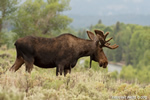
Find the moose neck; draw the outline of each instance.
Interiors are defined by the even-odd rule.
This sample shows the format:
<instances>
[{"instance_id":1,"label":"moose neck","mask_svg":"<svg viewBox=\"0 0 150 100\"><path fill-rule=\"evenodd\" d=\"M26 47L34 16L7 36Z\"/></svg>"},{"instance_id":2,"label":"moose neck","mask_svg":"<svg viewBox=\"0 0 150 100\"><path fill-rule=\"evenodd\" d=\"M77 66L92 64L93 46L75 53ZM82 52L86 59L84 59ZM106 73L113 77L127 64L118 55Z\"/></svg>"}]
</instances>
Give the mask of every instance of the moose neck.
<instances>
[{"instance_id":1,"label":"moose neck","mask_svg":"<svg viewBox=\"0 0 150 100\"><path fill-rule=\"evenodd\" d=\"M95 42L91 40L83 40L79 43L81 44L78 49L79 49L79 56L82 57L86 56L90 56L95 52L96 48Z\"/></svg>"}]
</instances>

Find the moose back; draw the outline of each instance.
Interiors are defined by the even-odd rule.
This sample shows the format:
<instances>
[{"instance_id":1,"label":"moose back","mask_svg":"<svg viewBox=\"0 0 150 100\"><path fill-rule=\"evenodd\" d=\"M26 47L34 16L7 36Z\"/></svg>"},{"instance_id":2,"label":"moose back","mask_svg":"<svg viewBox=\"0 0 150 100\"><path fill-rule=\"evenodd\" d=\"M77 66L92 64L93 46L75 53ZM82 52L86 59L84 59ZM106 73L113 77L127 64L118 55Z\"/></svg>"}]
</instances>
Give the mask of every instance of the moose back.
<instances>
[{"instance_id":1,"label":"moose back","mask_svg":"<svg viewBox=\"0 0 150 100\"><path fill-rule=\"evenodd\" d=\"M90 56L91 60L93 60L99 63L99 66L106 68L108 63L107 57L105 55L102 48L104 47L108 47L109 48L114 49L118 47L118 45L109 46L111 45L108 43L112 38L106 41L105 40L108 33L104 35L104 33L103 32L99 30L95 30L96 35L95 36L93 32L87 31L88 36L90 39L91 40L82 39L75 36L71 34L63 34L57 37L53 38L46 38L29 36L22 38L18 39L15 43L16 49L17 54L15 63L13 65L10 69L12 71L17 71L25 62L26 70L26 71L30 73L31 72L33 68L33 64L39 67L44 68L52 68L56 67L56 74L57 76L59 72L61 76L63 71L65 76L68 72L71 72L71 68L73 68L76 64L78 59L85 56Z\"/></svg>"}]
</instances>

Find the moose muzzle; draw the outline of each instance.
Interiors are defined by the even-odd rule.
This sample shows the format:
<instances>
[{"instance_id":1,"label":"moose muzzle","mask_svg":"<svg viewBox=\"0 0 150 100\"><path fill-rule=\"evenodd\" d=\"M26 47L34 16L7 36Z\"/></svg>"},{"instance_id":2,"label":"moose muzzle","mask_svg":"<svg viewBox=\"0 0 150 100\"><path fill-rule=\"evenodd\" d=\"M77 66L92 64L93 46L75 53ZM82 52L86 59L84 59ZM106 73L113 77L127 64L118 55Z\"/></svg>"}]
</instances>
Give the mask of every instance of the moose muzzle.
<instances>
[{"instance_id":1,"label":"moose muzzle","mask_svg":"<svg viewBox=\"0 0 150 100\"><path fill-rule=\"evenodd\" d=\"M103 62L99 63L99 66L105 68L107 68L108 62Z\"/></svg>"}]
</instances>

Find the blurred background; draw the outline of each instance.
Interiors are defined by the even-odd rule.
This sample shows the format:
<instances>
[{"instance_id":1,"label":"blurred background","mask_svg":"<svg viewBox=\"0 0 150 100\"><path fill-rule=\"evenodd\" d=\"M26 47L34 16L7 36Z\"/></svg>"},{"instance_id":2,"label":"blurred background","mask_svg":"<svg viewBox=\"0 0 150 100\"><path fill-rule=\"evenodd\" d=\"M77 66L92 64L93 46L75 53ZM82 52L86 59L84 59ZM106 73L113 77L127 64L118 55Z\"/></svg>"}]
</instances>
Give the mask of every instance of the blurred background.
<instances>
[{"instance_id":1,"label":"blurred background","mask_svg":"<svg viewBox=\"0 0 150 100\"><path fill-rule=\"evenodd\" d=\"M101 20L105 26L106 24L107 26L115 24L118 21L122 22L126 24L132 23L133 24L146 25L150 25L150 21L149 19L150 15L150 11L149 7L150 5L150 1L146 0L113 0L115 1L109 0L81 0L83 1L77 0L71 0L70 3L70 5L72 9L64 13L66 14L70 17L74 19L74 21L70 24L75 28L82 28L90 26L91 24L94 25L101 19Z\"/></svg>"},{"instance_id":2,"label":"blurred background","mask_svg":"<svg viewBox=\"0 0 150 100\"><path fill-rule=\"evenodd\" d=\"M0 45L1 49L0 56L2 61L5 57L9 57L10 54L5 51L12 49L15 50L14 44L17 39L25 36L30 35L44 37L54 37L59 35L63 33L70 33L75 35L81 38L88 39L86 32L86 30L94 31L96 28L105 32L110 32L108 37L114 37L110 44L118 44L120 47L114 50L107 49L109 48L104 48L105 53L109 61L108 71L115 73L113 75L115 79L119 78L124 79L130 81L138 80L140 82L146 82L146 83L150 82L150 44L150 1L148 0L87 0L22 0L24 1L18 0L0 0ZM88 68L89 66L89 58L85 58L78 63L83 67ZM101 70L108 70L106 69L99 68L97 63L93 63L92 68L96 70L100 69ZM4 62L0 61L2 66Z\"/></svg>"}]
</instances>

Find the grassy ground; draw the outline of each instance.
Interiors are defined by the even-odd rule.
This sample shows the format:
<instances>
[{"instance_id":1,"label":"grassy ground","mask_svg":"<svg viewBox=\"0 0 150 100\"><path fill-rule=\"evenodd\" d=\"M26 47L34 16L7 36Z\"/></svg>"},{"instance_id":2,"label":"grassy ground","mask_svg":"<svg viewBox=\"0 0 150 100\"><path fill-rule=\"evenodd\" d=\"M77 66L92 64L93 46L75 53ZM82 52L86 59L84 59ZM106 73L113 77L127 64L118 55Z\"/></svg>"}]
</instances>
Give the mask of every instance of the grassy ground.
<instances>
[{"instance_id":1,"label":"grassy ground","mask_svg":"<svg viewBox=\"0 0 150 100\"><path fill-rule=\"evenodd\" d=\"M148 84L140 84L136 82L130 82L124 81L120 79L112 79L112 73L108 72L104 72L100 70L95 71L92 69L87 69L83 68L79 63L73 70L72 68L72 72L69 76L69 73L65 78L64 76L60 76L56 77L55 72L56 69L41 69L35 66L31 74L26 73L25 70L24 65L15 73L7 71L6 70L11 67L14 62L15 58L15 51L14 49L6 50L6 48L1 48L0 51L0 100L113 100L150 100L150 85ZM137 98L140 97L140 99ZM128 99L131 98L133 99Z\"/></svg>"}]
</instances>

